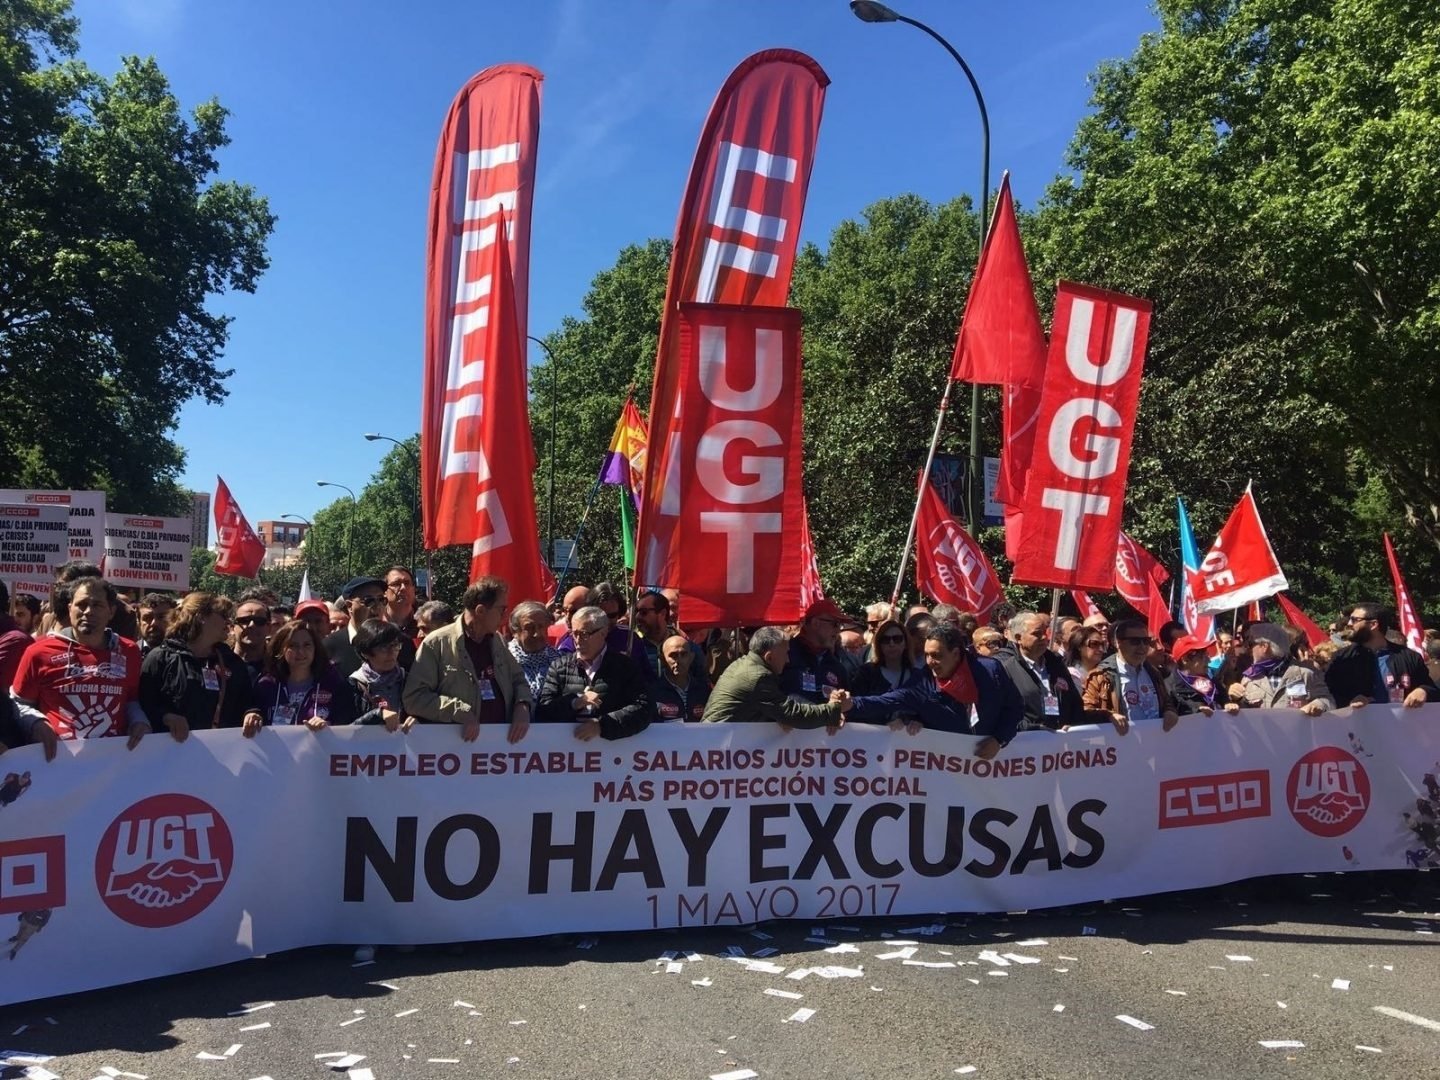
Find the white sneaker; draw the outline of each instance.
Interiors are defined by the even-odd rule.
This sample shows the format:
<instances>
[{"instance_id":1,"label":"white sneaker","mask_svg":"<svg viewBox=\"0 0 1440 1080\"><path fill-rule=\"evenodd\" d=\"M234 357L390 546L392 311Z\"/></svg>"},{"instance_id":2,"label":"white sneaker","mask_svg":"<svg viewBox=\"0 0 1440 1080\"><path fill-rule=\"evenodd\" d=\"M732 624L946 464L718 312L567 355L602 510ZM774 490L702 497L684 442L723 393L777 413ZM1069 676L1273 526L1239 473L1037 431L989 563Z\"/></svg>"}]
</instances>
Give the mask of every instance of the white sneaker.
<instances>
[{"instance_id":1,"label":"white sneaker","mask_svg":"<svg viewBox=\"0 0 1440 1080\"><path fill-rule=\"evenodd\" d=\"M354 950L353 959L354 963L366 963L374 960L376 951L376 947L372 945L363 945L358 947Z\"/></svg>"}]
</instances>

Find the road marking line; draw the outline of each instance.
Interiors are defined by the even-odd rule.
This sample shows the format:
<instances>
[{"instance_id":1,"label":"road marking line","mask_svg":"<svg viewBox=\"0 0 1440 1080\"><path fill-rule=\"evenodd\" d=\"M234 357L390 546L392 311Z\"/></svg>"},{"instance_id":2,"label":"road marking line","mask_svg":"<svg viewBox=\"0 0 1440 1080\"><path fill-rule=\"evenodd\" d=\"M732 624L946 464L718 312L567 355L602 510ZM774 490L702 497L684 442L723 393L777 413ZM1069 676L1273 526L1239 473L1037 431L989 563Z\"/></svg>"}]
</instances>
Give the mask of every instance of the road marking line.
<instances>
[{"instance_id":1,"label":"road marking line","mask_svg":"<svg viewBox=\"0 0 1440 1080\"><path fill-rule=\"evenodd\" d=\"M1435 1031L1440 1031L1440 1022L1432 1020L1410 1013L1384 1006L1375 1006L1372 1010L1384 1015L1401 1020Z\"/></svg>"}]
</instances>

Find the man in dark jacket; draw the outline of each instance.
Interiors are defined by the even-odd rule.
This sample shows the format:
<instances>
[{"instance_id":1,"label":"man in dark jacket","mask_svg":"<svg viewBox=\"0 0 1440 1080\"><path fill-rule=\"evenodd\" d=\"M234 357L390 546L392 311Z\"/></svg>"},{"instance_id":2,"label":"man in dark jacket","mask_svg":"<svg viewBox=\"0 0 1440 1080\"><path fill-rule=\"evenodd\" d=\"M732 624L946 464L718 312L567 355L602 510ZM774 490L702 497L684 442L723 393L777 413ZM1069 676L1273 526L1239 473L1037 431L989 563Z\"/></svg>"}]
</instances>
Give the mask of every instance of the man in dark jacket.
<instances>
[{"instance_id":1,"label":"man in dark jacket","mask_svg":"<svg viewBox=\"0 0 1440 1080\"><path fill-rule=\"evenodd\" d=\"M1349 618L1352 643L1338 651L1324 674L1337 706L1361 707L1370 703L1392 703L1415 709L1429 701L1440 701L1440 692L1430 675L1423 657L1407 647L1390 642L1386 636L1394 624L1394 613L1377 603L1366 602L1355 605Z\"/></svg>"},{"instance_id":2,"label":"man in dark jacket","mask_svg":"<svg viewBox=\"0 0 1440 1080\"><path fill-rule=\"evenodd\" d=\"M711 688L701 669L696 663L694 647L688 639L676 633L666 639L660 649L661 674L651 680L650 689L657 721L661 723L701 721Z\"/></svg>"},{"instance_id":3,"label":"man in dark jacket","mask_svg":"<svg viewBox=\"0 0 1440 1080\"><path fill-rule=\"evenodd\" d=\"M781 675L781 683L787 695L799 703L824 704L835 690L848 690L850 685L846 667L837 654L839 632L842 626L856 621L847 615L830 599L819 599L807 608L799 633L791 640L788 662Z\"/></svg>"},{"instance_id":4,"label":"man in dark jacket","mask_svg":"<svg viewBox=\"0 0 1440 1080\"><path fill-rule=\"evenodd\" d=\"M612 741L637 734L647 728L654 715L644 676L632 659L606 646L610 620L601 608L593 606L577 610L570 620L576 647L574 653L564 653L550 665L540 696L537 719L542 722L577 722L576 738L586 742L598 736Z\"/></svg>"},{"instance_id":5,"label":"man in dark jacket","mask_svg":"<svg viewBox=\"0 0 1440 1080\"><path fill-rule=\"evenodd\" d=\"M921 726L980 737L975 756L988 761L1017 734L1024 712L1019 692L998 661L979 656L967 648L966 636L953 624L939 623L928 634L925 643L926 672L918 682L882 694L854 699L853 719L882 722L895 711L914 713L920 718L908 726L912 735L918 732Z\"/></svg>"},{"instance_id":6,"label":"man in dark jacket","mask_svg":"<svg viewBox=\"0 0 1440 1080\"><path fill-rule=\"evenodd\" d=\"M351 579L342 589L341 595L350 617L347 625L329 635L323 642L327 656L344 679L358 671L363 661L352 643L366 620L384 618L387 602L384 582L374 577L362 576ZM399 664L408 670L414 666L416 651L413 641L408 635L402 646Z\"/></svg>"},{"instance_id":7,"label":"man in dark jacket","mask_svg":"<svg viewBox=\"0 0 1440 1080\"><path fill-rule=\"evenodd\" d=\"M997 658L1019 692L1025 713L1018 730L1058 730L1084 724L1107 724L1112 721L1109 712L1085 713L1080 691L1063 660L1050 649L1049 616L1035 611L1023 611L1012 618L1008 626L1012 648L999 653Z\"/></svg>"},{"instance_id":8,"label":"man in dark jacket","mask_svg":"<svg viewBox=\"0 0 1440 1080\"><path fill-rule=\"evenodd\" d=\"M844 723L843 715L852 705L847 691L840 691L828 702L821 704L799 701L785 693L779 675L786 669L790 656L790 643L784 631L777 627L763 627L751 635L747 654L729 664L717 680L701 717L707 723L738 722L773 722L788 728L814 729L825 726L834 735Z\"/></svg>"}]
</instances>

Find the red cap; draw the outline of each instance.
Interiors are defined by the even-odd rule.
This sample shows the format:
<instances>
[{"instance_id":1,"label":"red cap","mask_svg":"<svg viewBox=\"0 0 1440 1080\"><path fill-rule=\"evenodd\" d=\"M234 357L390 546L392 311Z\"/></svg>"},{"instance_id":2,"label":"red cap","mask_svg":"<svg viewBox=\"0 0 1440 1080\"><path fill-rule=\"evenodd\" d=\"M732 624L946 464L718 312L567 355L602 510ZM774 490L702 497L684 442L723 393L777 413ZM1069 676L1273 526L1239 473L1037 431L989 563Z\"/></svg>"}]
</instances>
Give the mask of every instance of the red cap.
<instances>
[{"instance_id":1,"label":"red cap","mask_svg":"<svg viewBox=\"0 0 1440 1080\"><path fill-rule=\"evenodd\" d=\"M304 601L297 605L294 611L294 615L297 619L305 612L309 610L316 610L324 614L328 618L330 611L328 604L321 600L312 599Z\"/></svg>"},{"instance_id":2,"label":"red cap","mask_svg":"<svg viewBox=\"0 0 1440 1080\"><path fill-rule=\"evenodd\" d=\"M1209 643L1197 637L1190 635L1186 635L1179 638L1173 643L1170 653L1172 660L1178 662L1187 654L1196 651L1209 651Z\"/></svg>"},{"instance_id":3,"label":"red cap","mask_svg":"<svg viewBox=\"0 0 1440 1080\"><path fill-rule=\"evenodd\" d=\"M804 614L804 619L825 618L830 619L842 624L858 624L860 621L842 611L833 601L827 598L822 598L809 605Z\"/></svg>"}]
</instances>

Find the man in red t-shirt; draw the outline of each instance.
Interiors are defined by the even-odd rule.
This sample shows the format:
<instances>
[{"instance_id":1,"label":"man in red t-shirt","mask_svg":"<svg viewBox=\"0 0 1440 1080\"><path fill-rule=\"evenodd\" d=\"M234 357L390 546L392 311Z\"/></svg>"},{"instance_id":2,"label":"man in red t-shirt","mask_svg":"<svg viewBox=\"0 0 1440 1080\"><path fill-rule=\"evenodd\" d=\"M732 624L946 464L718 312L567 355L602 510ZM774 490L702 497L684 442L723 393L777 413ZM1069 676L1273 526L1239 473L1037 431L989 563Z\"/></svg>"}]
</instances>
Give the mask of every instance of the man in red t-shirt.
<instances>
[{"instance_id":1,"label":"man in red t-shirt","mask_svg":"<svg viewBox=\"0 0 1440 1080\"><path fill-rule=\"evenodd\" d=\"M43 743L47 761L55 758L58 740L128 735L130 750L151 730L137 699L141 657L137 645L107 629L119 600L111 583L88 576L56 587L54 600L67 606L70 626L59 633L36 640L23 655L13 683L13 695L20 710L22 726L29 725L31 740Z\"/></svg>"}]
</instances>

